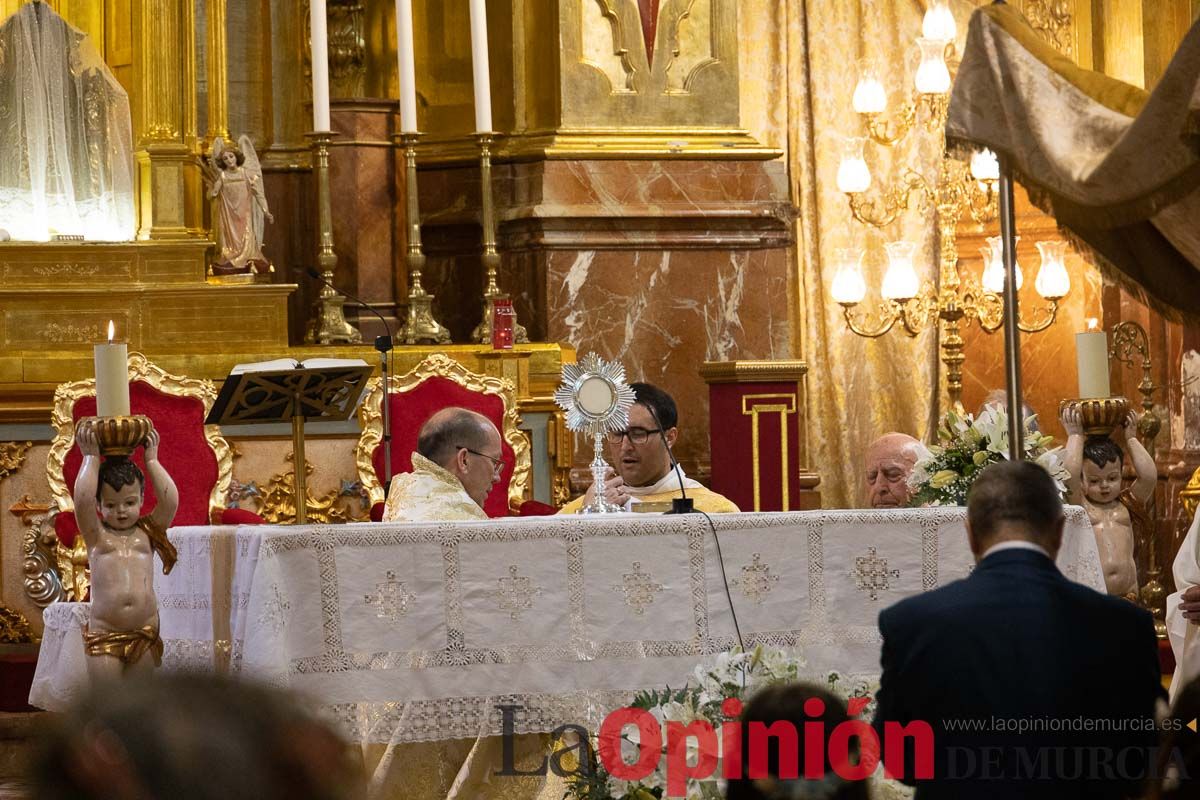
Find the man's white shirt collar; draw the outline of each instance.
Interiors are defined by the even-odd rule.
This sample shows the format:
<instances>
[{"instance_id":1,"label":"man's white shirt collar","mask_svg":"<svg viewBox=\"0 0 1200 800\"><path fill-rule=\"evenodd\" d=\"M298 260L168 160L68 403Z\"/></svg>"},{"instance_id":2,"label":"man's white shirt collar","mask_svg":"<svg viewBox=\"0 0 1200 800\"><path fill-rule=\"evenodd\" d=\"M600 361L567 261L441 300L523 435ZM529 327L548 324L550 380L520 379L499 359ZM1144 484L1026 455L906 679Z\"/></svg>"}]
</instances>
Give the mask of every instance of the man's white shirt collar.
<instances>
[{"instance_id":1,"label":"man's white shirt collar","mask_svg":"<svg viewBox=\"0 0 1200 800\"><path fill-rule=\"evenodd\" d=\"M984 552L980 559L980 562L993 554L1004 550L1017 549L1028 550L1038 552L1050 558L1049 552L1041 546L1035 543L1025 540L1009 540L993 545Z\"/></svg>"}]
</instances>

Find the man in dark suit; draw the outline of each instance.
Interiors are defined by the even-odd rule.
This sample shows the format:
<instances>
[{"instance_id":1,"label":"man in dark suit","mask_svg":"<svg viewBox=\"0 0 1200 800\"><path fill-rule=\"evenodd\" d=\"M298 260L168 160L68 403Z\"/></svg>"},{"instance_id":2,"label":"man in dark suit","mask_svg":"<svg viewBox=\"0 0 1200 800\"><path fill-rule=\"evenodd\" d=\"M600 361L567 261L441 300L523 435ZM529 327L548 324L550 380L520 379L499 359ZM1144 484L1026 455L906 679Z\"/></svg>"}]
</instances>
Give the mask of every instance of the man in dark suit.
<instances>
[{"instance_id":1,"label":"man in dark suit","mask_svg":"<svg viewBox=\"0 0 1200 800\"><path fill-rule=\"evenodd\" d=\"M913 737L904 739L908 751L903 780L918 785L917 798L1118 798L1135 796L1153 761L1149 754L1159 738L1154 721L1157 700L1162 694L1152 616L1124 600L1105 595L1064 578L1055 565L1065 521L1059 493L1046 471L1031 462L1005 462L988 467L977 479L968 498L967 533L978 566L968 578L897 603L880 614L879 625L883 637L882 670L875 723L887 754L893 723L928 722L933 732L933 778L913 781Z\"/></svg>"}]
</instances>

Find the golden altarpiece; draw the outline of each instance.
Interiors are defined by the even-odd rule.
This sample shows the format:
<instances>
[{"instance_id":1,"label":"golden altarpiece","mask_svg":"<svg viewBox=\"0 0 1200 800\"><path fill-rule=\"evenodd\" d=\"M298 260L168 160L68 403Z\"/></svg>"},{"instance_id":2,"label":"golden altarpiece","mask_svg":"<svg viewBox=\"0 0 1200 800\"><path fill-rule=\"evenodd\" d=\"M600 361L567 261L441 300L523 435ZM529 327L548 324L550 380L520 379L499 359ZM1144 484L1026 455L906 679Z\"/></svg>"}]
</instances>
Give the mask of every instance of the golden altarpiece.
<instances>
[{"instance_id":1,"label":"golden altarpiece","mask_svg":"<svg viewBox=\"0 0 1200 800\"><path fill-rule=\"evenodd\" d=\"M414 184L409 183L399 132L393 0L327 0L332 107L327 179L334 202L326 231L314 196L308 0L42 0L91 37L130 97L137 176L137 240L113 245L0 243L0 506L0 602L38 622L37 605L25 594L23 542L53 506L47 476L54 389L92 374L91 345L112 318L121 337L169 375L219 382L234 364L281 357L352 356L376 363L369 344L305 345L319 286L301 271L316 266L319 240L327 237L336 260L333 282L371 305L395 331L409 306L410 251L419 244L424 288L456 344L398 346L393 374L409 372L428 355L442 352L476 375L511 380L531 450L530 497L550 503L563 500L586 466L550 400L562 366L581 347L624 362L632 378L662 385L680 400L682 424L677 452L687 472L703 481L709 475L706 391L696 366L706 361L802 358L821 349L802 340L814 295L805 293L815 265L807 263L798 179L806 142L788 142L807 110L791 106L793 71L770 59L793 46L805 3L777 0L487 0L494 133L489 169L483 170L474 126L468 5L465 0L414 0L419 136ZM1190 20L1192 3L1179 0L1165 18L1157 4L1024 0L1019 4L1046 36L1084 65L1151 86ZM213 220L197 161L215 139L243 134L256 143L275 223L266 228L264 248L275 269L270 282L223 285L208 281ZM1185 441L1182 391L1172 387L1184 352L1200 349L1200 334L1163 321L1074 264L1075 304L1065 317L1101 316L1105 327L1135 317L1149 330L1158 386L1166 388L1166 428L1158 453L1167 503L1159 506L1165 524L1175 523L1174 495L1200 463L1200 442ZM230 430L232 473L225 501L278 522L293 516L289 432ZM357 424L311 431L309 518L362 519L371 505L356 467ZM497 278L534 343L503 352L467 342L483 315L484 277L499 263ZM975 360L964 377L964 403L1004 380L995 353ZM376 317L346 308L366 342L384 330ZM842 74L847 97L853 85L848 62L812 67ZM983 231L962 230L959 251L971 255ZM806 130L836 130L848 119L813 119ZM813 406L807 419L835 418L846 409ZM836 228L850 223L842 206L819 223ZM1046 337L1046 355L1061 358L1062 337ZM1173 551L1169 535L1159 538L1160 566ZM28 0L0 0L1 17ZM995 346L966 338L967 352ZM495 201L492 215L483 209L483 190Z\"/></svg>"},{"instance_id":2,"label":"golden altarpiece","mask_svg":"<svg viewBox=\"0 0 1200 800\"><path fill-rule=\"evenodd\" d=\"M679 396L688 428L678 449L691 474L707 474L707 421L695 364L708 358L789 356L792 213L781 150L765 146L740 126L738 4L732 0L660 0L645 13L636 2L551 0L529 3L488 0L495 138L490 179L481 181L479 138L474 135L468 4L414 0L419 108L419 226L410 226L405 162L398 135L394 3L328 0L333 139L328 157L335 284L368 302L396 330L409 302L408 250L415 230L425 257L424 281L455 344L398 346L392 374L408 372L431 353L442 353L482 380L505 379L512 385L532 456L525 497L560 504L573 492L574 443L550 398L562 365L579 345L610 352ZM305 345L318 287L300 271L316 266L320 231L310 119L309 9L306 0L41 0L91 37L130 98L136 169L137 231L135 241L112 244L64 242L0 243L0 425L4 429L0 485L0 600L37 622L37 606L24 591L40 564L71 557L43 535L56 510L47 473L54 433L50 425L56 387L91 377L91 347L112 318L120 338L173 379L219 382L234 364L280 357L359 357L376 364L369 344ZM266 229L264 251L275 267L270 281L233 284L211 280L213 217L197 162L215 140L243 134L255 141L275 222ZM295 515L288 432L228 430L232 469L224 502L284 523ZM372 495L354 463L359 427L353 422L310 433L309 520L366 519ZM502 352L468 341L481 316L489 245L500 253L498 279L534 343ZM707 283L742 296L743 273L757 282L740 307L714 299ZM347 315L368 343L383 325L348 305ZM740 324L737 313L781 322L768 329ZM481 207L483 189L495 199L494 227ZM12 13L26 0L0 0L0 16ZM679 337L689 327L707 331L704 337Z\"/></svg>"}]
</instances>

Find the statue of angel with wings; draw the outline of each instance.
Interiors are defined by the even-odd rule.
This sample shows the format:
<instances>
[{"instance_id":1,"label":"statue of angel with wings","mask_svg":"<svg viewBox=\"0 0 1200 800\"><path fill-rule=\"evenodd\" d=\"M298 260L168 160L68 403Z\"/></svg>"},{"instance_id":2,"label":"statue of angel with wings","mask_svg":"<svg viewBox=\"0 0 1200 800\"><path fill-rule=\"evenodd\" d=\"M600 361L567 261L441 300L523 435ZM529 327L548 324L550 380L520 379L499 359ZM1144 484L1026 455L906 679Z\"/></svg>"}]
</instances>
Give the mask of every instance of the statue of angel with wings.
<instances>
[{"instance_id":1,"label":"statue of angel with wings","mask_svg":"<svg viewBox=\"0 0 1200 800\"><path fill-rule=\"evenodd\" d=\"M251 272L264 273L271 269L262 252L264 220L274 222L263 189L262 169L251 139L246 135L241 135L236 146L218 137L214 140L209 160L199 159L209 197L218 199L217 209L214 213L214 226L218 236L219 258L213 269L215 274L226 274Z\"/></svg>"}]
</instances>

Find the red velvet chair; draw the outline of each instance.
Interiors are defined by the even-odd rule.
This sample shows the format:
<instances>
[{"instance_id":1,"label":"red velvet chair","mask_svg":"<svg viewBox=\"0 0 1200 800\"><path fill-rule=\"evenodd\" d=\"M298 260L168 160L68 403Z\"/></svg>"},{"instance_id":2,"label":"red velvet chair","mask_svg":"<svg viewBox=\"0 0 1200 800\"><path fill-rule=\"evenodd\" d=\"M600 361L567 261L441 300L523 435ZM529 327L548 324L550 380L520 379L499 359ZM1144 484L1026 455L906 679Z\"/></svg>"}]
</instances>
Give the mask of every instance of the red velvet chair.
<instances>
[{"instance_id":1,"label":"red velvet chair","mask_svg":"<svg viewBox=\"0 0 1200 800\"><path fill-rule=\"evenodd\" d=\"M392 376L389 390L393 475L412 471L411 454L415 451L420 427L435 412L449 406L459 406L479 412L491 419L502 435L502 448L505 464L501 479L493 488L483 508L489 516L500 517L519 512L530 491L531 469L530 445L524 433L520 431L515 389L509 380L477 375L443 354L432 354L404 376ZM359 478L370 495L373 519L380 519L384 501L382 432L382 381L376 377L370 383L359 410L361 434L356 453Z\"/></svg>"},{"instance_id":2,"label":"red velvet chair","mask_svg":"<svg viewBox=\"0 0 1200 800\"><path fill-rule=\"evenodd\" d=\"M261 522L261 518L245 519L248 512L224 507L232 476L232 451L216 426L207 426L203 422L217 395L212 381L172 376L147 360L142 354L131 354L128 367L131 413L149 416L160 436L160 460L179 489L179 506L173 524L177 526ZM83 458L74 444L74 431L77 420L96 414L95 383L94 379L61 384L56 390L52 418L55 434L48 456L48 481L57 512L53 525L58 542L55 548L59 574L67 599L83 600L88 586L87 556L74 514L72 491ZM143 513L148 513L156 501L151 484L146 485ZM143 450L136 450L134 460L144 471Z\"/></svg>"}]
</instances>

